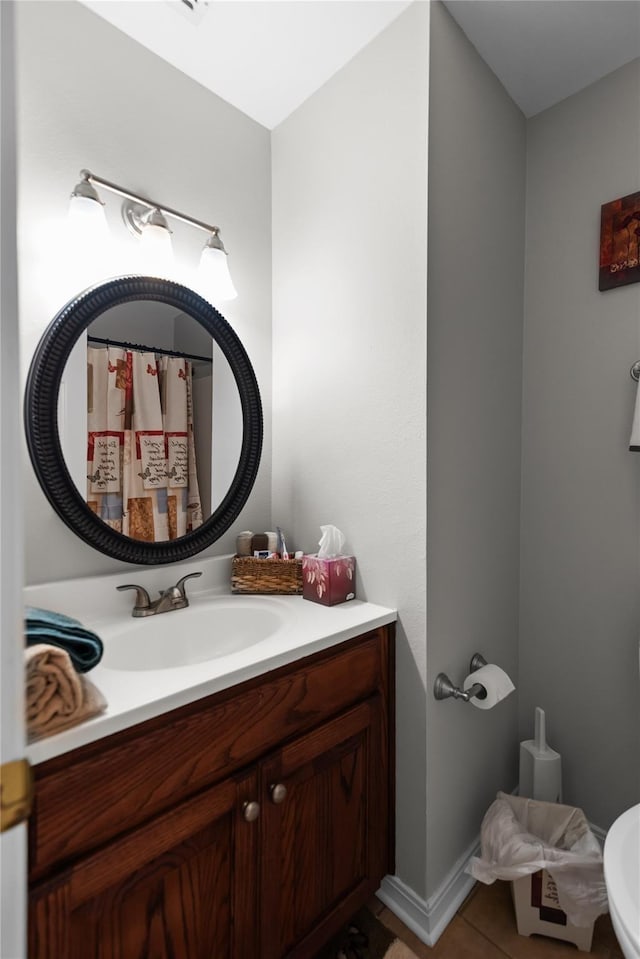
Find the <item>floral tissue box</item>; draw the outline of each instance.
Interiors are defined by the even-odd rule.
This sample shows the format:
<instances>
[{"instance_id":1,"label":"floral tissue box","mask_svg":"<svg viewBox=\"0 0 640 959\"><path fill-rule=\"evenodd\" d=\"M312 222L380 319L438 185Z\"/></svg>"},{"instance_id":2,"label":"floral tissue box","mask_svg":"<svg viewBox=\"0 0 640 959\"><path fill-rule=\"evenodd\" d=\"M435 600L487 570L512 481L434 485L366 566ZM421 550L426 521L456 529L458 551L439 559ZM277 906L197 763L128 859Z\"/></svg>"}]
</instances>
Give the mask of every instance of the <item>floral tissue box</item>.
<instances>
[{"instance_id":1,"label":"floral tissue box","mask_svg":"<svg viewBox=\"0 0 640 959\"><path fill-rule=\"evenodd\" d=\"M320 558L314 554L303 556L302 564L303 598L329 606L341 603L355 598L355 558L351 556L339 556L331 558Z\"/></svg>"}]
</instances>

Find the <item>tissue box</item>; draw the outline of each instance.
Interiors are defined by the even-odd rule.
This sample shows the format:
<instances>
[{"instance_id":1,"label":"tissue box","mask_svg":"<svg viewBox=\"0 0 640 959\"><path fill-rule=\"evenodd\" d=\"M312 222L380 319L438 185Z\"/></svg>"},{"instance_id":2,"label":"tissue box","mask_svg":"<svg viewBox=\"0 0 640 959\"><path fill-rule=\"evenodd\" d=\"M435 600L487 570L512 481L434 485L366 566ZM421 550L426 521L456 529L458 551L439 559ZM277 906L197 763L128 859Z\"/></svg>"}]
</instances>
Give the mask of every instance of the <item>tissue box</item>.
<instances>
[{"instance_id":1,"label":"tissue box","mask_svg":"<svg viewBox=\"0 0 640 959\"><path fill-rule=\"evenodd\" d=\"M580 951L590 952L594 929L594 922L585 927L578 927L573 924L559 906L557 890L553 879L545 869L510 882L518 932L522 936L529 936L533 934L539 934L575 944Z\"/></svg>"},{"instance_id":2,"label":"tissue box","mask_svg":"<svg viewBox=\"0 0 640 959\"><path fill-rule=\"evenodd\" d=\"M302 564L303 598L328 606L338 604L355 598L355 558L351 556L339 556L331 558L320 558L316 554L303 556Z\"/></svg>"}]
</instances>

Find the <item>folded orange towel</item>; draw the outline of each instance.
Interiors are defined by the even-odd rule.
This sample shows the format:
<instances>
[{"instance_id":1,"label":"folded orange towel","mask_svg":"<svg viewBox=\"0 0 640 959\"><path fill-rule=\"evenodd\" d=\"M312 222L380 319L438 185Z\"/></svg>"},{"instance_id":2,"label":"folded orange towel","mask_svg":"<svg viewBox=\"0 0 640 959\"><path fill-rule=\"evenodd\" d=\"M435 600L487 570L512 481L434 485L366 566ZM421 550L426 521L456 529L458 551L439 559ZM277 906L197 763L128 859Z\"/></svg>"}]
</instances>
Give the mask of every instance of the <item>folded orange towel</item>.
<instances>
[{"instance_id":1,"label":"folded orange towel","mask_svg":"<svg viewBox=\"0 0 640 959\"><path fill-rule=\"evenodd\" d=\"M90 680L75 671L68 653L59 647L45 644L36 644L25 649L26 676L26 715L27 729L30 739L46 736L73 726L102 712L107 706L106 700Z\"/></svg>"}]
</instances>

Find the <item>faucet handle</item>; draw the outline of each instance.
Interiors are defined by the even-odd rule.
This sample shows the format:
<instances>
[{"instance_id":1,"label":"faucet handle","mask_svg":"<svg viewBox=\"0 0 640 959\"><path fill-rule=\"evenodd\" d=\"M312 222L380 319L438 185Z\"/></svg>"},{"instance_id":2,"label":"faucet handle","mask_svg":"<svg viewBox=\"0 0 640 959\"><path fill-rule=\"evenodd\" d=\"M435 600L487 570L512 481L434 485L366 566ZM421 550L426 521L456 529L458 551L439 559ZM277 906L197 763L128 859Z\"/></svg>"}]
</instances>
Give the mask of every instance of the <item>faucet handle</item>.
<instances>
[{"instance_id":1,"label":"faucet handle","mask_svg":"<svg viewBox=\"0 0 640 959\"><path fill-rule=\"evenodd\" d=\"M199 571L183 576L173 588L172 592L178 591L182 597L187 600L185 587L184 585L187 580L195 578L202 576L202 571Z\"/></svg>"},{"instance_id":2,"label":"faucet handle","mask_svg":"<svg viewBox=\"0 0 640 959\"><path fill-rule=\"evenodd\" d=\"M127 584L115 587L118 591L131 590L136 590L136 599L134 608L139 609L148 609L151 605L149 594L145 588L134 584Z\"/></svg>"}]
</instances>

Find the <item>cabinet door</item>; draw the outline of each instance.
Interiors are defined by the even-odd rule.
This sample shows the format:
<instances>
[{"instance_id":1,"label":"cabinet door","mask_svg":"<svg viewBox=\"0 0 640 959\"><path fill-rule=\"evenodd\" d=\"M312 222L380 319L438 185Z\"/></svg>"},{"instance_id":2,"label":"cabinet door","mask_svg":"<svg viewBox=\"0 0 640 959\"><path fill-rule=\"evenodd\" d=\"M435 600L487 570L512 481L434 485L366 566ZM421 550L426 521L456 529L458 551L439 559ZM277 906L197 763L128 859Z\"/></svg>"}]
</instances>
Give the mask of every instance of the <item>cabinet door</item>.
<instances>
[{"instance_id":1,"label":"cabinet door","mask_svg":"<svg viewBox=\"0 0 640 959\"><path fill-rule=\"evenodd\" d=\"M310 956L378 887L387 865L388 770L379 696L374 697L281 749L261 766L263 853L261 860L261 959L279 959L288 955Z\"/></svg>"},{"instance_id":2,"label":"cabinet door","mask_svg":"<svg viewBox=\"0 0 640 959\"><path fill-rule=\"evenodd\" d=\"M29 959L223 959L255 959L257 953L255 936L258 821L246 821L243 804L256 800L257 778L255 772L219 784L96 852L59 875L34 887L30 898Z\"/></svg>"}]
</instances>

